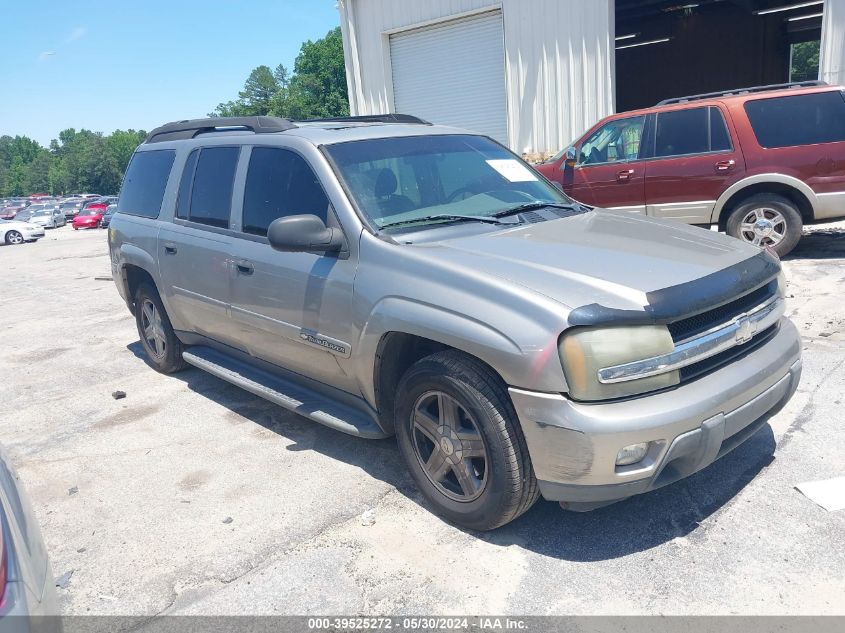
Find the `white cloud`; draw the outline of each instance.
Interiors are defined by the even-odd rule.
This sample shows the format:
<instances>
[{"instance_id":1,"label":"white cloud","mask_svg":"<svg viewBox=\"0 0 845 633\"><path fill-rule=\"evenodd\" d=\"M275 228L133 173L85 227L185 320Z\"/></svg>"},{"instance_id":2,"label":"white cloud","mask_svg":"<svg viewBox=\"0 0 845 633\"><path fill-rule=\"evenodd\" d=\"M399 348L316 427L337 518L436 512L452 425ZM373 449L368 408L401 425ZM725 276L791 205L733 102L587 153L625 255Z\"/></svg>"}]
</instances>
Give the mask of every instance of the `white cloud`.
<instances>
[{"instance_id":1,"label":"white cloud","mask_svg":"<svg viewBox=\"0 0 845 633\"><path fill-rule=\"evenodd\" d=\"M71 42L78 40L84 37L87 33L87 29L84 27L75 27L71 32L66 41Z\"/></svg>"},{"instance_id":2,"label":"white cloud","mask_svg":"<svg viewBox=\"0 0 845 633\"><path fill-rule=\"evenodd\" d=\"M55 51L42 51L38 56L38 61L45 61L56 54Z\"/></svg>"}]
</instances>

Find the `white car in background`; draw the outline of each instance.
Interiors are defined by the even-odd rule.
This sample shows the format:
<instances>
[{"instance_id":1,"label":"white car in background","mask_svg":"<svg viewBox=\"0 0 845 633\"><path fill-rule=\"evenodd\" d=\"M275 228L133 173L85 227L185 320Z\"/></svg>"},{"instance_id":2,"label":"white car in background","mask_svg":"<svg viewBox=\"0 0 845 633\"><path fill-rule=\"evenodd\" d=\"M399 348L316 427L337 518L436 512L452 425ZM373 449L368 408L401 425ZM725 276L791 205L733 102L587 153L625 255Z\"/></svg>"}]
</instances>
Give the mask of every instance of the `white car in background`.
<instances>
[{"instance_id":1,"label":"white car in background","mask_svg":"<svg viewBox=\"0 0 845 633\"><path fill-rule=\"evenodd\" d=\"M60 208L52 205L47 205L31 213L30 218L27 222L33 224L46 228L57 228L60 226L65 226L67 223L64 213Z\"/></svg>"},{"instance_id":2,"label":"white car in background","mask_svg":"<svg viewBox=\"0 0 845 633\"><path fill-rule=\"evenodd\" d=\"M24 242L33 242L45 236L45 231L44 227L26 222L14 220L0 220L0 243L8 245L20 244Z\"/></svg>"}]
</instances>

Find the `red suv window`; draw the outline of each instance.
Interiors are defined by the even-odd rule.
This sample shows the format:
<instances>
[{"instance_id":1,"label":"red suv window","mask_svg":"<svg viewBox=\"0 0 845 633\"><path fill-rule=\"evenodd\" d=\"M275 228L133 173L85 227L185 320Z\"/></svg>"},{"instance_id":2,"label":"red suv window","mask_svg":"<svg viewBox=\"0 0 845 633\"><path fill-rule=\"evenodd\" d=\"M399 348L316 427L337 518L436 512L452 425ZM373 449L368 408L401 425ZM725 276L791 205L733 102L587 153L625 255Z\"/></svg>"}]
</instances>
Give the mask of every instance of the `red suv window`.
<instances>
[{"instance_id":1,"label":"red suv window","mask_svg":"<svg viewBox=\"0 0 845 633\"><path fill-rule=\"evenodd\" d=\"M817 93L752 100L747 101L744 106L753 130L760 145L765 148L775 148L845 141L845 99L840 91L830 91Z\"/></svg>"},{"instance_id":2,"label":"red suv window","mask_svg":"<svg viewBox=\"0 0 845 633\"><path fill-rule=\"evenodd\" d=\"M699 107L658 113L657 119L654 157L665 157L699 154L731 150L731 144L724 118L720 110L715 107Z\"/></svg>"}]
</instances>

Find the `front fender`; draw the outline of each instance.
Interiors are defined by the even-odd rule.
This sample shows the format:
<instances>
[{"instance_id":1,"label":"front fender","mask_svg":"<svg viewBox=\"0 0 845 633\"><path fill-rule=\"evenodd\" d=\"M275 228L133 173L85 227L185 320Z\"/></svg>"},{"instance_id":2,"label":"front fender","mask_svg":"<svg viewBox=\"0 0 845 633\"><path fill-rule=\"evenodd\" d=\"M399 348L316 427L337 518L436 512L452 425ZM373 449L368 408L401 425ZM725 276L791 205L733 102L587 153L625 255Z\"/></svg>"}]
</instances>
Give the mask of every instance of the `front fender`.
<instances>
[{"instance_id":1,"label":"front fender","mask_svg":"<svg viewBox=\"0 0 845 633\"><path fill-rule=\"evenodd\" d=\"M432 340L462 351L477 358L492 367L509 386L524 385L539 391L560 392L567 390L557 350L558 331L551 334L540 324L516 312L510 315L509 324L512 332L519 333L521 342L488 324L470 316L404 297L390 296L382 299L375 305L361 331L354 359L362 393L371 405L376 406L373 379L379 343L384 335L391 332L400 332ZM526 344L530 340L543 342Z\"/></svg>"}]
</instances>

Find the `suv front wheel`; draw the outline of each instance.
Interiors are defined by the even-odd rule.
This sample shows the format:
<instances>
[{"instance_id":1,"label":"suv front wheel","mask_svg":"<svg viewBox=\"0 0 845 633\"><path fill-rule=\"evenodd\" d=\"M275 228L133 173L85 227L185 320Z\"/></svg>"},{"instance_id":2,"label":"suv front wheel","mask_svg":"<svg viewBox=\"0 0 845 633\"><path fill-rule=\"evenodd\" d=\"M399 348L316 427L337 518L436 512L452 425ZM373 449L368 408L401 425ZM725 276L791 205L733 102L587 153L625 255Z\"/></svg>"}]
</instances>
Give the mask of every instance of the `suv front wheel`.
<instances>
[{"instance_id":1,"label":"suv front wheel","mask_svg":"<svg viewBox=\"0 0 845 633\"><path fill-rule=\"evenodd\" d=\"M457 351L444 351L421 359L406 372L399 385L395 412L397 437L400 450L414 480L435 511L453 523L475 530L490 530L509 522L528 510L538 498L539 492L525 441L504 383L489 367L471 357Z\"/></svg>"},{"instance_id":2,"label":"suv front wheel","mask_svg":"<svg viewBox=\"0 0 845 633\"><path fill-rule=\"evenodd\" d=\"M801 214L793 202L779 194L756 194L741 203L730 213L726 223L726 230L729 235L758 246L771 248L782 258L796 246L802 235L803 225Z\"/></svg>"}]
</instances>

